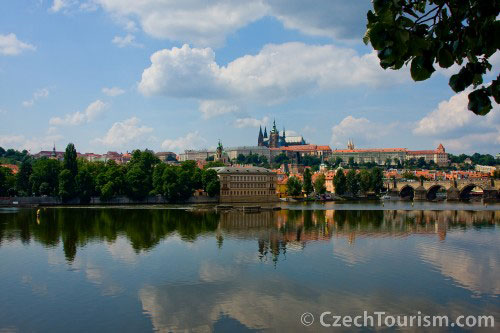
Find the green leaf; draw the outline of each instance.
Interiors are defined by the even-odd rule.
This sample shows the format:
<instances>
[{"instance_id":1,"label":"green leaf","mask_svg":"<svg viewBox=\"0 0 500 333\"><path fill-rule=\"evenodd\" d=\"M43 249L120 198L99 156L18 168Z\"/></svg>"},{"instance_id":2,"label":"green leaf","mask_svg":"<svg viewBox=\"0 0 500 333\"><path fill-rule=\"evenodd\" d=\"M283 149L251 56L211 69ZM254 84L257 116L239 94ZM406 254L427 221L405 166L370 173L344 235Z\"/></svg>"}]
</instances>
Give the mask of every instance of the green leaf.
<instances>
[{"instance_id":1,"label":"green leaf","mask_svg":"<svg viewBox=\"0 0 500 333\"><path fill-rule=\"evenodd\" d=\"M435 70L432 65L432 62L428 60L430 59L428 57L420 56L416 56L412 61L410 69L411 75L413 80L416 81L422 81L428 79L432 74Z\"/></svg>"},{"instance_id":2,"label":"green leaf","mask_svg":"<svg viewBox=\"0 0 500 333\"><path fill-rule=\"evenodd\" d=\"M455 74L451 76L449 80L449 85L452 89L454 92L458 93L462 91L466 88L465 84L463 80L460 76L459 74Z\"/></svg>"},{"instance_id":3,"label":"green leaf","mask_svg":"<svg viewBox=\"0 0 500 333\"><path fill-rule=\"evenodd\" d=\"M444 68L448 68L453 65L454 61L453 60L452 54L445 48L444 47L440 49L438 53L438 58L440 67Z\"/></svg>"},{"instance_id":4,"label":"green leaf","mask_svg":"<svg viewBox=\"0 0 500 333\"><path fill-rule=\"evenodd\" d=\"M468 97L469 98L468 109L475 113L477 115L483 116L489 113L492 108L491 101L486 90L487 89L482 88L477 90L470 93Z\"/></svg>"},{"instance_id":5,"label":"green leaf","mask_svg":"<svg viewBox=\"0 0 500 333\"><path fill-rule=\"evenodd\" d=\"M369 31L369 35L370 41L372 45L375 50L381 50L385 47L385 43L387 38L387 35L385 29L383 25L379 23L375 23Z\"/></svg>"}]
</instances>

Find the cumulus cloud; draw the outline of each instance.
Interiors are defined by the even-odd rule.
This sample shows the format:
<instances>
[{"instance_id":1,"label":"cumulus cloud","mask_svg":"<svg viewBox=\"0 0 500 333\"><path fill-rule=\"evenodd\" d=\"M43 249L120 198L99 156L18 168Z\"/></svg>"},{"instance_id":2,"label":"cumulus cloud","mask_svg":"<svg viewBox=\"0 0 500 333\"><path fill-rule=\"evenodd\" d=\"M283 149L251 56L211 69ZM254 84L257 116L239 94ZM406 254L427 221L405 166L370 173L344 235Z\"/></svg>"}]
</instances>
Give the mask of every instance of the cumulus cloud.
<instances>
[{"instance_id":1,"label":"cumulus cloud","mask_svg":"<svg viewBox=\"0 0 500 333\"><path fill-rule=\"evenodd\" d=\"M298 30L306 34L339 39L355 39L360 40L365 29L366 13L371 6L368 0L356 1L334 0L312 0L307 2L300 0L220 0L207 2L200 0L178 1L144 0L140 1L132 0L93 0L114 17L123 20L136 20L140 25L145 33L156 38L173 40L193 44L199 46L221 46L228 35L249 24L266 16L274 17L281 21L286 28Z\"/></svg>"},{"instance_id":2,"label":"cumulus cloud","mask_svg":"<svg viewBox=\"0 0 500 333\"><path fill-rule=\"evenodd\" d=\"M108 106L108 104L100 100L96 100L89 105L83 112L78 111L74 113L65 115L65 118L58 117L54 117L49 120L49 124L53 126L70 125L79 125L83 123L88 123L96 119Z\"/></svg>"},{"instance_id":3,"label":"cumulus cloud","mask_svg":"<svg viewBox=\"0 0 500 333\"><path fill-rule=\"evenodd\" d=\"M32 107L38 99L46 98L49 96L50 92L48 88L41 88L43 89L39 89L34 92L32 98L28 100L22 102L22 106L25 107Z\"/></svg>"},{"instance_id":4,"label":"cumulus cloud","mask_svg":"<svg viewBox=\"0 0 500 333\"><path fill-rule=\"evenodd\" d=\"M133 117L120 122L115 122L112 126L108 131L105 136L101 138L97 138L94 142L102 144L111 147L120 147L126 144L137 140L144 137L144 135L152 132L153 128L143 125L139 125L140 121L137 117Z\"/></svg>"},{"instance_id":5,"label":"cumulus cloud","mask_svg":"<svg viewBox=\"0 0 500 333\"><path fill-rule=\"evenodd\" d=\"M241 0L223 0L206 2L200 0L176 1L146 0L142 1L130 0L95 0L103 8L114 16L138 20L144 32L156 38L187 42L202 46L218 46L222 45L227 35L265 15L268 7L260 0L251 1Z\"/></svg>"},{"instance_id":6,"label":"cumulus cloud","mask_svg":"<svg viewBox=\"0 0 500 333\"><path fill-rule=\"evenodd\" d=\"M182 151L186 149L191 149L198 148L208 141L200 135L198 131L194 131L189 133L182 137L179 137L175 139L168 139L164 140L162 144L162 148L171 151Z\"/></svg>"},{"instance_id":7,"label":"cumulus cloud","mask_svg":"<svg viewBox=\"0 0 500 333\"><path fill-rule=\"evenodd\" d=\"M11 33L6 35L0 34L0 54L3 55L13 56L18 55L25 51L29 50L33 50L37 49L33 45L20 41L14 33Z\"/></svg>"},{"instance_id":8,"label":"cumulus cloud","mask_svg":"<svg viewBox=\"0 0 500 333\"><path fill-rule=\"evenodd\" d=\"M273 44L266 45L257 55L247 55L236 59L225 66L220 66L216 63L214 51L209 48L192 48L186 44L179 48L165 49L154 53L151 57L151 66L145 69L138 87L140 92L147 96L158 95L180 98L193 98L201 101L200 111L206 114L220 114L237 111L242 103L255 102L268 105L282 102L300 95L356 86L374 87L386 84L392 84L408 80L405 71L392 72L381 69L375 52L360 56L354 49L338 47L331 45L308 45L298 42L277 45Z\"/></svg>"},{"instance_id":9,"label":"cumulus cloud","mask_svg":"<svg viewBox=\"0 0 500 333\"><path fill-rule=\"evenodd\" d=\"M52 5L49 10L51 12L56 13L66 9L72 6L77 2L73 0L53 0Z\"/></svg>"},{"instance_id":10,"label":"cumulus cloud","mask_svg":"<svg viewBox=\"0 0 500 333\"><path fill-rule=\"evenodd\" d=\"M434 138L436 143L440 142L453 151L470 152L479 150L488 151L492 151L497 150L500 143L500 106L493 102L493 109L485 116L478 116L467 109L468 101L468 95L471 90L466 90L446 100L439 103L437 108L418 121L413 131L414 134Z\"/></svg>"},{"instance_id":11,"label":"cumulus cloud","mask_svg":"<svg viewBox=\"0 0 500 333\"><path fill-rule=\"evenodd\" d=\"M118 87L114 87L108 88L109 87L104 87L103 89L102 87L102 92L106 95L111 97L115 97L123 94L126 91Z\"/></svg>"},{"instance_id":12,"label":"cumulus cloud","mask_svg":"<svg viewBox=\"0 0 500 333\"><path fill-rule=\"evenodd\" d=\"M112 39L112 43L116 45L121 48L128 47L126 46L135 47L143 47L143 45L135 41L135 36L129 33L125 36L116 36Z\"/></svg>"},{"instance_id":13,"label":"cumulus cloud","mask_svg":"<svg viewBox=\"0 0 500 333\"><path fill-rule=\"evenodd\" d=\"M255 127L264 126L268 124L269 120L270 119L266 116L261 119L251 118L252 117L240 118L236 119L234 123L235 127L238 128Z\"/></svg>"},{"instance_id":14,"label":"cumulus cloud","mask_svg":"<svg viewBox=\"0 0 500 333\"><path fill-rule=\"evenodd\" d=\"M390 133L390 129L396 127L397 123L379 123L371 121L366 118L356 118L352 116L346 116L340 123L333 126L332 129L332 135L331 142L334 147L338 149L345 149L349 139L353 139L356 145L367 147L375 148L375 142L382 137Z\"/></svg>"}]
</instances>

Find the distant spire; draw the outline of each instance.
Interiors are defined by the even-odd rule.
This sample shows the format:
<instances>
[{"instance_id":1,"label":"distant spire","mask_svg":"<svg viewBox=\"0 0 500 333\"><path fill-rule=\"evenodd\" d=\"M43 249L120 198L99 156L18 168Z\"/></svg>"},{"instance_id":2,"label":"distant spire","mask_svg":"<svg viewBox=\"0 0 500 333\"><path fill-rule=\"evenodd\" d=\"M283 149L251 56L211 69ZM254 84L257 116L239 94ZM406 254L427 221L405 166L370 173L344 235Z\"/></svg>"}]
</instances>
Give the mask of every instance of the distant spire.
<instances>
[{"instance_id":1,"label":"distant spire","mask_svg":"<svg viewBox=\"0 0 500 333\"><path fill-rule=\"evenodd\" d=\"M258 146L261 146L264 140L262 139L264 139L261 126L260 127L258 137Z\"/></svg>"},{"instance_id":2,"label":"distant spire","mask_svg":"<svg viewBox=\"0 0 500 333\"><path fill-rule=\"evenodd\" d=\"M265 127L264 134L264 138L267 139L268 137L267 131L267 127Z\"/></svg>"}]
</instances>

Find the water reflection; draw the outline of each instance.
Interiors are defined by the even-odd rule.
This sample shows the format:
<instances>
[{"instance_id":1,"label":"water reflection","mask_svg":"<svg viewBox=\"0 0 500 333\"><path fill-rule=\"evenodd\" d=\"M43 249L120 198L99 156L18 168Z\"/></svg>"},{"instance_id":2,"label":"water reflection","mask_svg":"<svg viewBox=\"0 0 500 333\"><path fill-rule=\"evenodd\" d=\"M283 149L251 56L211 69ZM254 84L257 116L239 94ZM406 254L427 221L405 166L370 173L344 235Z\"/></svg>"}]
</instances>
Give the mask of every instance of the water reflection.
<instances>
[{"instance_id":1,"label":"water reflection","mask_svg":"<svg viewBox=\"0 0 500 333\"><path fill-rule=\"evenodd\" d=\"M38 222L34 210L20 210L16 213L0 214L0 253L16 254L19 260L10 260L0 254L0 279L6 282L0 286L0 328L16 326L20 330L54 330L54 323L42 320L61 313L61 308L71 309L75 315L64 317L70 322L83 314L93 318L86 330L100 330L123 327L128 330L189 331L219 331L240 332L265 330L284 331L303 331L297 319L306 311L316 314L326 311L342 314L359 314L363 311L383 311L395 314L414 314L419 310L434 314L496 314L498 324L500 285L500 211L320 210L288 210L250 214L235 212L194 211L154 209L43 209ZM14 304L17 300L33 304L32 327L17 317L16 307L1 307L1 304ZM28 255L26 249L47 253L48 269L40 257ZM82 275L81 281L68 273L67 267ZM120 319L120 323L108 322L114 316ZM311 326L309 331L317 331L319 326Z\"/></svg>"}]
</instances>

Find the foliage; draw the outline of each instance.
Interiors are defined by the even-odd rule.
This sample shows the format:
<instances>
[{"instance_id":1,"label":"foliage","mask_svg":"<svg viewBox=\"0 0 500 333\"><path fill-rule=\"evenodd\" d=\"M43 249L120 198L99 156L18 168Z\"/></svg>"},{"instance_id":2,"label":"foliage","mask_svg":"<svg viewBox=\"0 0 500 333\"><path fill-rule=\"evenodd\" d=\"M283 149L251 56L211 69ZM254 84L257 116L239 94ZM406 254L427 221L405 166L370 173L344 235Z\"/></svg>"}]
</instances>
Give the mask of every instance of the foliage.
<instances>
[{"instance_id":1,"label":"foliage","mask_svg":"<svg viewBox=\"0 0 500 333\"><path fill-rule=\"evenodd\" d=\"M275 157L274 158L273 162L277 164L289 163L290 160L288 156L284 153L281 153Z\"/></svg>"},{"instance_id":2,"label":"foliage","mask_svg":"<svg viewBox=\"0 0 500 333\"><path fill-rule=\"evenodd\" d=\"M76 178L76 193L79 198L81 203L87 204L90 203L91 196L94 194L94 187L95 189L94 181L92 177L91 172L87 168L83 168L78 171Z\"/></svg>"},{"instance_id":3,"label":"foliage","mask_svg":"<svg viewBox=\"0 0 500 333\"><path fill-rule=\"evenodd\" d=\"M203 188L208 194L209 196L213 197L219 194L220 192L220 182L216 171L212 169L207 169L209 170L204 170L202 178Z\"/></svg>"},{"instance_id":4,"label":"foliage","mask_svg":"<svg viewBox=\"0 0 500 333\"><path fill-rule=\"evenodd\" d=\"M346 192L347 188L346 178L344 172L342 168L338 168L340 169L337 169L336 173L333 179L333 183L335 188L335 193L338 195L342 195Z\"/></svg>"},{"instance_id":5,"label":"foliage","mask_svg":"<svg viewBox=\"0 0 500 333\"><path fill-rule=\"evenodd\" d=\"M302 187L303 191L306 195L308 195L313 191L312 176L311 172L309 168L306 168L303 175L303 183Z\"/></svg>"},{"instance_id":6,"label":"foliage","mask_svg":"<svg viewBox=\"0 0 500 333\"><path fill-rule=\"evenodd\" d=\"M30 182L30 177L32 173L32 166L31 161L28 159L22 162L18 173L16 177L16 188L19 194L24 196L28 196L31 195L32 190Z\"/></svg>"},{"instance_id":7,"label":"foliage","mask_svg":"<svg viewBox=\"0 0 500 333\"><path fill-rule=\"evenodd\" d=\"M32 192L36 195L50 195L55 196L59 194L59 174L61 169L61 165L59 161L53 159L41 158L42 159L35 160L33 164L33 169L32 173L30 177L30 181L32 188Z\"/></svg>"},{"instance_id":8,"label":"foliage","mask_svg":"<svg viewBox=\"0 0 500 333\"><path fill-rule=\"evenodd\" d=\"M368 170L364 169L360 171L359 176L359 181L360 189L362 193L367 193L371 188L371 174Z\"/></svg>"},{"instance_id":9,"label":"foliage","mask_svg":"<svg viewBox=\"0 0 500 333\"><path fill-rule=\"evenodd\" d=\"M69 143L66 148L64 155L63 165L63 169L68 170L73 178L76 177L77 173L78 173L77 154L74 144L70 143Z\"/></svg>"},{"instance_id":10,"label":"foliage","mask_svg":"<svg viewBox=\"0 0 500 333\"><path fill-rule=\"evenodd\" d=\"M10 169L4 167L0 167L0 197L9 195L9 193L15 186L15 178Z\"/></svg>"},{"instance_id":11,"label":"foliage","mask_svg":"<svg viewBox=\"0 0 500 333\"><path fill-rule=\"evenodd\" d=\"M60 172L59 177L59 195L63 201L66 201L73 198L76 192L74 179L69 169L64 169Z\"/></svg>"},{"instance_id":12,"label":"foliage","mask_svg":"<svg viewBox=\"0 0 500 333\"><path fill-rule=\"evenodd\" d=\"M296 177L293 176L288 178L286 185L287 190L286 190L288 195L291 196L297 196L301 195L302 191L302 182Z\"/></svg>"},{"instance_id":13,"label":"foliage","mask_svg":"<svg viewBox=\"0 0 500 333\"><path fill-rule=\"evenodd\" d=\"M357 196L360 189L359 178L355 170L354 169L350 169L347 174L346 178L346 182L347 192L354 197L356 197Z\"/></svg>"},{"instance_id":14,"label":"foliage","mask_svg":"<svg viewBox=\"0 0 500 333\"><path fill-rule=\"evenodd\" d=\"M215 167L223 167L226 165L222 162L218 161L210 161L212 162L208 162L205 166L204 164L204 169L207 169Z\"/></svg>"},{"instance_id":15,"label":"foliage","mask_svg":"<svg viewBox=\"0 0 500 333\"><path fill-rule=\"evenodd\" d=\"M500 2L495 0L373 0L373 10L367 13L368 24L364 42L369 42L378 53L381 67L385 69L389 68L397 70L411 61L410 72L414 81L427 80L435 70L435 64L443 68L448 68L455 64L462 66L458 73L450 77L449 85L457 94L472 85L474 89L469 95L468 108L476 114L485 116L492 108L490 97L494 98L497 104L500 100L499 76L489 85L483 85L483 76L493 68L488 59L499 49L500 24L497 18L500 12Z\"/></svg>"},{"instance_id":16,"label":"foliage","mask_svg":"<svg viewBox=\"0 0 500 333\"><path fill-rule=\"evenodd\" d=\"M379 194L383 187L383 173L381 169L379 168L375 168L371 170L371 189L377 194Z\"/></svg>"},{"instance_id":17,"label":"foliage","mask_svg":"<svg viewBox=\"0 0 500 333\"><path fill-rule=\"evenodd\" d=\"M323 174L321 174L317 176L314 182L314 189L316 194L322 194L326 193L325 179L325 175Z\"/></svg>"},{"instance_id":18,"label":"foliage","mask_svg":"<svg viewBox=\"0 0 500 333\"><path fill-rule=\"evenodd\" d=\"M26 160L30 160L31 158L28 151L26 150L21 151L21 152L13 149L9 149L5 150L4 148L0 147L0 164L17 164L21 163Z\"/></svg>"}]
</instances>

